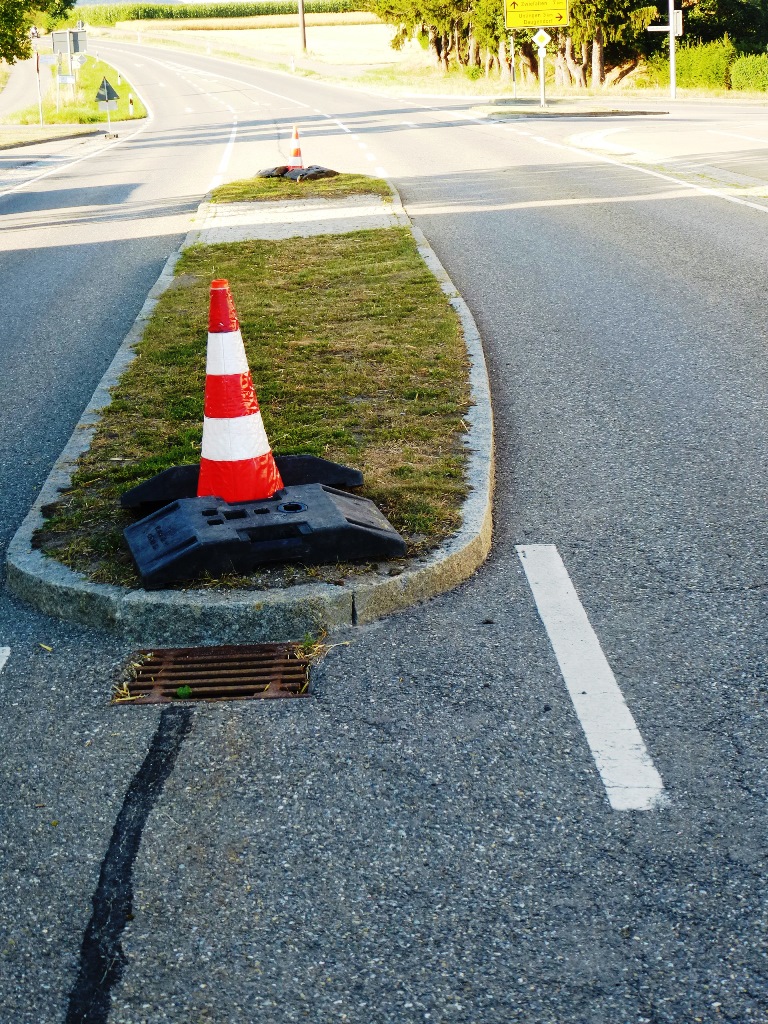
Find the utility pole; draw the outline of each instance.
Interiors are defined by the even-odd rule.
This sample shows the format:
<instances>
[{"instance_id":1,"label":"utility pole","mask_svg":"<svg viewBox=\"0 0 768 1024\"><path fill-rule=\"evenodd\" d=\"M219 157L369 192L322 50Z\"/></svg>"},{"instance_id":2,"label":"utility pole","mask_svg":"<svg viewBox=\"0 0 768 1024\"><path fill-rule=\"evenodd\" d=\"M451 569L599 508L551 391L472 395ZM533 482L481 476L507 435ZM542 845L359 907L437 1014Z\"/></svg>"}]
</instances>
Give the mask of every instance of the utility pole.
<instances>
[{"instance_id":1,"label":"utility pole","mask_svg":"<svg viewBox=\"0 0 768 1024\"><path fill-rule=\"evenodd\" d=\"M298 0L299 27L300 31L300 46L302 55L306 54L307 47L306 38L305 13L304 0Z\"/></svg>"}]
</instances>

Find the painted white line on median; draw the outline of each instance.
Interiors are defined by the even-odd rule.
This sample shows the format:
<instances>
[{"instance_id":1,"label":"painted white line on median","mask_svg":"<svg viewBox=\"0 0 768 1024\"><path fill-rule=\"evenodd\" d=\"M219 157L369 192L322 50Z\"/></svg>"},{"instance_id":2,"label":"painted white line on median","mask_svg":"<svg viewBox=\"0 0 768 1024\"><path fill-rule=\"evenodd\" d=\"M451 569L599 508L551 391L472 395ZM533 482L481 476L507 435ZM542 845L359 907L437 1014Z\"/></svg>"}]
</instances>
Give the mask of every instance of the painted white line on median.
<instances>
[{"instance_id":1,"label":"painted white line on median","mask_svg":"<svg viewBox=\"0 0 768 1024\"><path fill-rule=\"evenodd\" d=\"M768 145L768 141L767 139L741 133L713 130L708 130L708 133L727 137L757 142L763 145Z\"/></svg>"},{"instance_id":2,"label":"painted white line on median","mask_svg":"<svg viewBox=\"0 0 768 1024\"><path fill-rule=\"evenodd\" d=\"M604 785L611 807L615 810L649 810L663 806L667 801L662 780L654 765L555 545L521 545L516 548L571 698Z\"/></svg>"},{"instance_id":3,"label":"painted white line on median","mask_svg":"<svg viewBox=\"0 0 768 1024\"><path fill-rule=\"evenodd\" d=\"M229 163L238 129L238 121L235 119L231 132L216 173L209 186L208 191L212 191L220 185L223 181L223 177Z\"/></svg>"},{"instance_id":4,"label":"painted white line on median","mask_svg":"<svg viewBox=\"0 0 768 1024\"><path fill-rule=\"evenodd\" d=\"M10 647L0 647L0 672L2 671L10 656L11 651Z\"/></svg>"},{"instance_id":5,"label":"painted white line on median","mask_svg":"<svg viewBox=\"0 0 768 1024\"><path fill-rule=\"evenodd\" d=\"M580 155L598 162L609 164L619 168L631 170L644 175L675 184L700 194L752 209L764 214L768 214L768 206L743 199L727 194L719 189L698 185L683 178L653 170L642 166L565 143L556 142L541 136L532 135L533 140L543 145Z\"/></svg>"}]
</instances>

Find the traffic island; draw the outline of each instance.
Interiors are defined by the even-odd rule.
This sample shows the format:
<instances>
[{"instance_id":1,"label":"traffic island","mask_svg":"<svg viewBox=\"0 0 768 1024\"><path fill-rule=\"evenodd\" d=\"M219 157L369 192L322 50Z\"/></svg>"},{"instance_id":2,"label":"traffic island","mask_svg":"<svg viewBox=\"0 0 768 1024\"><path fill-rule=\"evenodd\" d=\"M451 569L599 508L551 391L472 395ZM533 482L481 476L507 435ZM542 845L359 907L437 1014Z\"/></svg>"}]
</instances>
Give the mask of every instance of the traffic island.
<instances>
[{"instance_id":1,"label":"traffic island","mask_svg":"<svg viewBox=\"0 0 768 1024\"><path fill-rule=\"evenodd\" d=\"M445 590L471 574L489 552L492 473L492 432L487 380L480 342L471 316L418 230L413 230L396 197L382 199L387 184L373 181L365 193L354 179L346 196L341 177L291 185L299 202L272 199L273 181L254 179L235 190L236 204L205 204L180 256L172 258L40 497L9 549L8 574L11 589L43 610L72 619L116 627L145 641L294 639L310 631L370 620ZM226 277L232 285L265 426L276 455L315 455L361 469L365 482L363 496L374 500L407 543L406 557L364 564L339 561L320 566L281 565L144 593L121 534L132 518L120 505L121 493L167 469L199 460L202 423L208 291L211 275Z\"/></svg>"},{"instance_id":2,"label":"traffic island","mask_svg":"<svg viewBox=\"0 0 768 1024\"><path fill-rule=\"evenodd\" d=\"M524 99L500 98L471 107L472 113L476 116L495 120L520 119L567 119L613 117L656 116L670 113L663 109L642 109L626 104L618 106L586 97L582 100L548 98L544 107L535 99L529 97Z\"/></svg>"}]
</instances>

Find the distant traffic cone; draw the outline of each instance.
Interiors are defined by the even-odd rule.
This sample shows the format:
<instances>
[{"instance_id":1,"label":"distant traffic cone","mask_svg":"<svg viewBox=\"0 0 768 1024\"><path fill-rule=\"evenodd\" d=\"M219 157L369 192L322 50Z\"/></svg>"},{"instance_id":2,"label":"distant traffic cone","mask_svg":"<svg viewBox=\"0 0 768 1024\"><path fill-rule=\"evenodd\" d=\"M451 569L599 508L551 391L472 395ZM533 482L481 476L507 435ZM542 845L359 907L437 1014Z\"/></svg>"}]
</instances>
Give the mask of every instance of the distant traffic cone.
<instances>
[{"instance_id":1,"label":"distant traffic cone","mask_svg":"<svg viewBox=\"0 0 768 1024\"><path fill-rule=\"evenodd\" d=\"M230 503L270 498L284 486L267 438L250 374L237 316L227 280L214 280L211 286L203 435L199 480L197 490L198 496L217 496Z\"/></svg>"},{"instance_id":2,"label":"distant traffic cone","mask_svg":"<svg viewBox=\"0 0 768 1024\"><path fill-rule=\"evenodd\" d=\"M289 170L300 169L304 168L299 140L299 135L298 128L295 124L293 128L292 145L292 150L288 165Z\"/></svg>"}]
</instances>

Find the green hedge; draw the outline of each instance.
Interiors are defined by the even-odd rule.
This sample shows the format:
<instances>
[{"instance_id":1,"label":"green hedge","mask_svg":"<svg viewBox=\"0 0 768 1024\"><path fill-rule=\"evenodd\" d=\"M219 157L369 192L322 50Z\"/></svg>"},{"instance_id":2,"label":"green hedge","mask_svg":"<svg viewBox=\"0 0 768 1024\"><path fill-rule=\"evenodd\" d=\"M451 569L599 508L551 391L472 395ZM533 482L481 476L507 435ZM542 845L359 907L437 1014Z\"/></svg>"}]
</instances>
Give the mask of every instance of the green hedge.
<instances>
[{"instance_id":1,"label":"green hedge","mask_svg":"<svg viewBox=\"0 0 768 1024\"><path fill-rule=\"evenodd\" d=\"M676 51L676 78L678 86L690 88L709 88L728 89L731 84L731 67L737 59L737 52L731 40L726 37L722 40L710 43L678 47ZM669 85L669 58L657 53L648 62L650 77L654 84Z\"/></svg>"},{"instance_id":2,"label":"green hedge","mask_svg":"<svg viewBox=\"0 0 768 1024\"><path fill-rule=\"evenodd\" d=\"M296 0L263 0L256 2L241 0L241 2L201 3L197 4L124 4L79 6L55 23L63 27L74 26L78 19L82 19L86 24L94 26L110 26L122 21L138 20L215 18L244 17L299 13ZM367 0L306 0L305 9L308 13L349 13L368 9Z\"/></svg>"},{"instance_id":3,"label":"green hedge","mask_svg":"<svg viewBox=\"0 0 768 1024\"><path fill-rule=\"evenodd\" d=\"M732 65L730 70L731 82L731 88L741 90L747 90L768 91L768 54L758 54L756 55L748 55L739 57Z\"/></svg>"}]
</instances>

